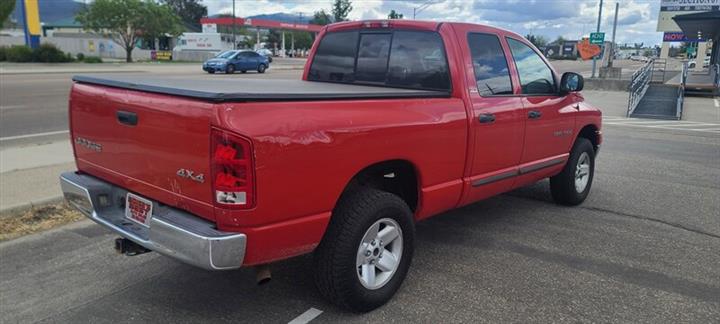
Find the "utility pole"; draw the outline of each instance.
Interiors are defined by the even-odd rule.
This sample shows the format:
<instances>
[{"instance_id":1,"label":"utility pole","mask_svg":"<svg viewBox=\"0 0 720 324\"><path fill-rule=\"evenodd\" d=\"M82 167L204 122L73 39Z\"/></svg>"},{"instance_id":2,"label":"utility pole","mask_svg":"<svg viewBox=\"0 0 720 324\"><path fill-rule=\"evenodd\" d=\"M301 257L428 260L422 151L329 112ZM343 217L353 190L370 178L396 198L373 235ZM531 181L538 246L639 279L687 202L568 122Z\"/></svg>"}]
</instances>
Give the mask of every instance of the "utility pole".
<instances>
[{"instance_id":1,"label":"utility pole","mask_svg":"<svg viewBox=\"0 0 720 324\"><path fill-rule=\"evenodd\" d=\"M421 4L420 6L416 7L413 8L413 20L417 19L416 18L416 14L418 14L432 5L435 4L435 0L430 0Z\"/></svg>"},{"instance_id":2,"label":"utility pole","mask_svg":"<svg viewBox=\"0 0 720 324\"><path fill-rule=\"evenodd\" d=\"M615 41L617 22L618 12L619 6L619 2L616 2L614 18L612 36L610 48L610 56L608 59L608 67L612 67L613 65Z\"/></svg>"},{"instance_id":3,"label":"utility pole","mask_svg":"<svg viewBox=\"0 0 720 324\"><path fill-rule=\"evenodd\" d=\"M600 31L601 20L602 14L603 0L600 0L600 4L599 9L597 24L596 32ZM592 73L591 78L595 78L596 74L596 66L597 56L595 56L594 58L593 56Z\"/></svg>"},{"instance_id":4,"label":"utility pole","mask_svg":"<svg viewBox=\"0 0 720 324\"><path fill-rule=\"evenodd\" d=\"M235 0L232 0L232 25L232 32L233 48L234 50L237 49L236 34L236 19L235 4Z\"/></svg>"}]
</instances>

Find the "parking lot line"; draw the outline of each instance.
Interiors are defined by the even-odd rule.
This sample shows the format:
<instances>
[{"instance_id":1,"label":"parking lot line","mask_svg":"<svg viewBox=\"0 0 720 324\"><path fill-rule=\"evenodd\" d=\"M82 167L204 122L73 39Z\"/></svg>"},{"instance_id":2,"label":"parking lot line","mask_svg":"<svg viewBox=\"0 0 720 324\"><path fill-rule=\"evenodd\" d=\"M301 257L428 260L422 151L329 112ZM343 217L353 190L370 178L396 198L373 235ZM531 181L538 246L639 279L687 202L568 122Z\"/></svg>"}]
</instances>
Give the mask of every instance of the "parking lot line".
<instances>
[{"instance_id":1,"label":"parking lot line","mask_svg":"<svg viewBox=\"0 0 720 324\"><path fill-rule=\"evenodd\" d=\"M287 323L290 324L303 324L308 323L314 319L318 316L324 312L315 308L310 308L302 314L297 317L289 322Z\"/></svg>"}]
</instances>

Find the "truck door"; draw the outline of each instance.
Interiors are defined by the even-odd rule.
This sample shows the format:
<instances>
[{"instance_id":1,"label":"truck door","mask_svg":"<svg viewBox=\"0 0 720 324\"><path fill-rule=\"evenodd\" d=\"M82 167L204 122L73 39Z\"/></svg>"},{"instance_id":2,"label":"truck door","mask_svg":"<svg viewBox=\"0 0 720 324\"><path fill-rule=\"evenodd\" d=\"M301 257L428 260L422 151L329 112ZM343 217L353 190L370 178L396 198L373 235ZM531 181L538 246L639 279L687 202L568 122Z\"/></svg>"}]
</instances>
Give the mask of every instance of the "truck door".
<instances>
[{"instance_id":1,"label":"truck door","mask_svg":"<svg viewBox=\"0 0 720 324\"><path fill-rule=\"evenodd\" d=\"M515 185L520 186L546 177L552 174L563 165L573 141L576 111L573 99L559 95L557 81L552 70L537 52L523 41L508 37L507 42L515 64L522 91L523 117L526 122L524 146L519 169L521 176Z\"/></svg>"},{"instance_id":2,"label":"truck door","mask_svg":"<svg viewBox=\"0 0 720 324\"><path fill-rule=\"evenodd\" d=\"M466 58L467 82L473 115L470 121L471 142L469 152L471 156L470 177L470 187L460 203L465 204L509 190L514 182L522 152L525 120L522 111L522 99L515 95L511 77L510 64L508 52L496 34L469 31L466 35L467 39L465 53L470 53L470 57Z\"/></svg>"}]
</instances>

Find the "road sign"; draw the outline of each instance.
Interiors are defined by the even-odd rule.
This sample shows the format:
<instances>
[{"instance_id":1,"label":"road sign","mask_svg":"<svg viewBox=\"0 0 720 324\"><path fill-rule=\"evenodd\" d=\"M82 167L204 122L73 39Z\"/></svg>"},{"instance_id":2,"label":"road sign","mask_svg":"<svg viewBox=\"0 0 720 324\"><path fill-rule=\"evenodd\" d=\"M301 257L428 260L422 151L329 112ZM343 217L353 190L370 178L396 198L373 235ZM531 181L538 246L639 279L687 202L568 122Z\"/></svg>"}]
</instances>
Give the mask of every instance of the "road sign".
<instances>
[{"instance_id":1,"label":"road sign","mask_svg":"<svg viewBox=\"0 0 720 324\"><path fill-rule=\"evenodd\" d=\"M596 33L591 33L590 36L589 41L590 39L590 44L597 45L601 45L604 43L604 39L605 33L603 32L594 32Z\"/></svg>"}]
</instances>

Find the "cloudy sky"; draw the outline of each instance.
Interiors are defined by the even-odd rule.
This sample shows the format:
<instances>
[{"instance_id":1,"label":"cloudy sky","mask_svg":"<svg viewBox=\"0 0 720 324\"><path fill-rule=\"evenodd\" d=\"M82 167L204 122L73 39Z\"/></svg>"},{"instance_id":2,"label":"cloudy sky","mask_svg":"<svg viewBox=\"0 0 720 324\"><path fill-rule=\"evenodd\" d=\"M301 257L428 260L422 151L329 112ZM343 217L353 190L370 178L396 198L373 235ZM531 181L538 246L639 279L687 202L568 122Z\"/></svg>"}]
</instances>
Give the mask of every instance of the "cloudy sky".
<instances>
[{"instance_id":1,"label":"cloudy sky","mask_svg":"<svg viewBox=\"0 0 720 324\"><path fill-rule=\"evenodd\" d=\"M435 0L433 4L419 14L416 19L472 22L502 27L523 34L531 33L542 35L551 40L560 35L569 39L576 39L593 31L596 27L599 1L584 0ZM618 22L617 41L621 43L643 42L647 44L660 44L663 34L655 32L660 0L619 0L620 6ZM332 0L236 0L236 14L241 17L279 12L310 15L315 11L322 9L330 12ZM393 9L411 18L413 9L428 1L390 0L353 0L354 8L350 15L351 19L371 19L386 18L388 13ZM615 1L604 1L601 31L606 31L606 40L611 35ZM211 14L231 12L232 0L202 0Z\"/></svg>"}]
</instances>

